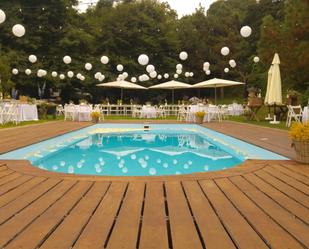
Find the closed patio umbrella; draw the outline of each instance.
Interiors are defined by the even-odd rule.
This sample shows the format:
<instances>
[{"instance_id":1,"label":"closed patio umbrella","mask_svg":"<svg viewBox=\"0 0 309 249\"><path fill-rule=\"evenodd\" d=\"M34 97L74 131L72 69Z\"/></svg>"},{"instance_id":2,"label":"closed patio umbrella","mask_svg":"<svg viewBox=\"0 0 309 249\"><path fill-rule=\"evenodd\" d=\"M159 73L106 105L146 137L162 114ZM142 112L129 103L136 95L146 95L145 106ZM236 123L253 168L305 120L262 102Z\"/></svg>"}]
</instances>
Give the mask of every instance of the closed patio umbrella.
<instances>
[{"instance_id":1,"label":"closed patio umbrella","mask_svg":"<svg viewBox=\"0 0 309 249\"><path fill-rule=\"evenodd\" d=\"M123 81L117 81L105 83L97 84L97 86L102 87L119 88L121 89L121 101L123 98L123 89L142 89L144 90L148 89L144 87L127 81L121 80Z\"/></svg>"},{"instance_id":2,"label":"closed patio umbrella","mask_svg":"<svg viewBox=\"0 0 309 249\"><path fill-rule=\"evenodd\" d=\"M270 105L281 105L282 103L282 94L281 81L280 66L279 68L280 62L279 56L276 52L273 59L272 64L268 73L268 77L267 88L265 99L265 104Z\"/></svg>"},{"instance_id":3,"label":"closed patio umbrella","mask_svg":"<svg viewBox=\"0 0 309 249\"><path fill-rule=\"evenodd\" d=\"M225 87L238 85L242 85L245 83L241 82L233 81L222 79L214 78L212 79L198 83L192 86L192 88L215 88L215 105L217 101L216 87Z\"/></svg>"},{"instance_id":4,"label":"closed patio umbrella","mask_svg":"<svg viewBox=\"0 0 309 249\"><path fill-rule=\"evenodd\" d=\"M172 102L174 105L174 90L177 89L182 89L191 88L191 86L192 85L181 82L173 80L171 81L170 81L156 85L149 87L149 89L168 89L172 90Z\"/></svg>"}]
</instances>

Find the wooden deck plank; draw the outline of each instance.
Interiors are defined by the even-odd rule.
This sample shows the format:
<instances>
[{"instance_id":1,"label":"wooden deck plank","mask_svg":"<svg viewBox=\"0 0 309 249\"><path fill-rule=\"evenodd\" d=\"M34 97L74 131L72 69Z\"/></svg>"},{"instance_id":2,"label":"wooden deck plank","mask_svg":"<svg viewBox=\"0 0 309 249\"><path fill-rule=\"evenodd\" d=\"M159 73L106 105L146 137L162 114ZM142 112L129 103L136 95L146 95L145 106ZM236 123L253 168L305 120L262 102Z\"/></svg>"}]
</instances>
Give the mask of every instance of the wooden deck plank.
<instances>
[{"instance_id":1,"label":"wooden deck plank","mask_svg":"<svg viewBox=\"0 0 309 249\"><path fill-rule=\"evenodd\" d=\"M256 205L242 192L234 185L227 178L215 180L217 184L220 188L235 206L242 214L256 231L262 236L264 240L270 248L279 248L277 249L286 248L303 248L303 246L298 242L288 233L284 230L278 225Z\"/></svg>"},{"instance_id":2,"label":"wooden deck plank","mask_svg":"<svg viewBox=\"0 0 309 249\"><path fill-rule=\"evenodd\" d=\"M0 179L3 178L3 177L13 173L15 171L10 170L12 169L7 168L1 171L0 172Z\"/></svg>"},{"instance_id":3,"label":"wooden deck plank","mask_svg":"<svg viewBox=\"0 0 309 249\"><path fill-rule=\"evenodd\" d=\"M308 208L309 208L309 200L305 194L276 178L272 175L267 172L268 171L262 170L254 173L261 178L263 178L263 180L275 187L275 188L279 190L290 198L294 199L295 200L304 206Z\"/></svg>"},{"instance_id":4,"label":"wooden deck plank","mask_svg":"<svg viewBox=\"0 0 309 249\"><path fill-rule=\"evenodd\" d=\"M279 165L273 164L272 167L286 175L291 177L307 185L308 187L309 183L309 178L294 171L293 170L290 166L290 168L283 167L282 165ZM305 172L304 170L303 172Z\"/></svg>"},{"instance_id":5,"label":"wooden deck plank","mask_svg":"<svg viewBox=\"0 0 309 249\"><path fill-rule=\"evenodd\" d=\"M200 182L204 192L214 207L218 215L224 224L234 242L238 248L260 248L258 249L269 248L260 237L237 210L232 204L224 195L221 191L217 186L214 181L207 180Z\"/></svg>"},{"instance_id":6,"label":"wooden deck plank","mask_svg":"<svg viewBox=\"0 0 309 249\"><path fill-rule=\"evenodd\" d=\"M309 195L309 186L304 184L301 182L289 176L284 174L277 170L271 167L268 167L264 169L266 171L282 181L288 184L294 188L304 193L304 194Z\"/></svg>"},{"instance_id":7,"label":"wooden deck plank","mask_svg":"<svg viewBox=\"0 0 309 249\"><path fill-rule=\"evenodd\" d=\"M47 209L56 201L60 198L73 186L74 182L70 181L64 181L59 184L53 188L44 195L29 206L25 208L14 216L14 217L6 222L0 226L0 248L6 244L24 229L28 225L36 218L39 216ZM8 210L2 216L8 216ZM7 205L3 209L8 207L13 205Z\"/></svg>"},{"instance_id":8,"label":"wooden deck plank","mask_svg":"<svg viewBox=\"0 0 309 249\"><path fill-rule=\"evenodd\" d=\"M293 162L288 162L280 163L280 166L285 167L285 168L297 173L304 176L308 178L309 176L309 171L308 164L302 164L295 162L291 161Z\"/></svg>"},{"instance_id":9,"label":"wooden deck plank","mask_svg":"<svg viewBox=\"0 0 309 249\"><path fill-rule=\"evenodd\" d=\"M60 182L60 180L50 179L42 184L40 187L32 191L30 191L25 194L24 195L5 206L0 209L0 224L1 224L6 220L26 207L38 198L42 197L47 192L56 185L56 184Z\"/></svg>"},{"instance_id":10,"label":"wooden deck plank","mask_svg":"<svg viewBox=\"0 0 309 249\"><path fill-rule=\"evenodd\" d=\"M288 197L279 191L274 188L263 180L252 174L245 174L244 178L269 197L283 207L288 210L296 216L308 224L309 224L309 209L299 204L299 203ZM309 200L308 196L307 199Z\"/></svg>"},{"instance_id":11,"label":"wooden deck plank","mask_svg":"<svg viewBox=\"0 0 309 249\"><path fill-rule=\"evenodd\" d=\"M296 218L293 214L284 209L271 199L263 193L259 191L256 187L251 184L242 177L240 176L236 176L230 178L233 183L240 189L257 205L274 220L306 247L309 247L309 236L308 238L309 231L309 227L304 223L300 220Z\"/></svg>"},{"instance_id":12,"label":"wooden deck plank","mask_svg":"<svg viewBox=\"0 0 309 249\"><path fill-rule=\"evenodd\" d=\"M21 176L21 174L14 172L13 173L3 176L5 177L0 178L0 186L1 186Z\"/></svg>"},{"instance_id":13,"label":"wooden deck plank","mask_svg":"<svg viewBox=\"0 0 309 249\"><path fill-rule=\"evenodd\" d=\"M181 186L180 182L165 182L166 189L166 193L167 197L168 208L171 230L173 248L184 248L182 249L191 248L196 248L194 249L202 248L202 244L200 240L188 206L184 193Z\"/></svg>"},{"instance_id":14,"label":"wooden deck plank","mask_svg":"<svg viewBox=\"0 0 309 249\"><path fill-rule=\"evenodd\" d=\"M12 181L8 182L10 183L4 184L2 187L1 185L0 193L0 197L3 194L8 192L28 181L33 177L26 175L22 175L21 177L17 178Z\"/></svg>"},{"instance_id":15,"label":"wooden deck plank","mask_svg":"<svg viewBox=\"0 0 309 249\"><path fill-rule=\"evenodd\" d=\"M39 177L35 177L28 181L14 189L15 190L11 190L11 191L1 195L0 198L0 207L1 207L12 201L17 198L29 191L31 189L38 185L40 183L46 180L47 179Z\"/></svg>"},{"instance_id":16,"label":"wooden deck plank","mask_svg":"<svg viewBox=\"0 0 309 249\"><path fill-rule=\"evenodd\" d=\"M204 195L199 185L196 181L184 181L183 185L192 210L193 214L198 225L202 236L204 239L207 249L218 249L216 248L225 249L236 248L220 220L214 211L209 202Z\"/></svg>"},{"instance_id":17,"label":"wooden deck plank","mask_svg":"<svg viewBox=\"0 0 309 249\"><path fill-rule=\"evenodd\" d=\"M166 223L165 204L165 199L163 189L163 182L151 182L147 184L145 199L145 203L142 224L141 236L139 248L146 249L155 249L157 248L164 249L169 247L168 242L167 227Z\"/></svg>"},{"instance_id":18,"label":"wooden deck plank","mask_svg":"<svg viewBox=\"0 0 309 249\"><path fill-rule=\"evenodd\" d=\"M115 226L112 232L106 248L116 249L123 248L123 249L127 248L128 249L135 248L137 243L139 225L140 223L142 204L144 196L144 192L145 184L141 182L136 183L134 182L130 182L128 187L127 194L125 198L119 214L117 218ZM119 235L125 236L123 239L119 239Z\"/></svg>"},{"instance_id":19,"label":"wooden deck plank","mask_svg":"<svg viewBox=\"0 0 309 249\"><path fill-rule=\"evenodd\" d=\"M111 185L99 206L91 218L87 225L81 234L73 248L76 249L102 249L107 238L115 218L118 209L126 189L127 183L121 182L115 182L111 184Z\"/></svg>"},{"instance_id":20,"label":"wooden deck plank","mask_svg":"<svg viewBox=\"0 0 309 249\"><path fill-rule=\"evenodd\" d=\"M39 248L46 249L51 248L64 249L69 248L73 245L82 229L86 224L98 204L104 195L108 187L109 183L103 182L97 182L85 196L81 200L77 205L67 217L48 238ZM44 224L44 220L40 222ZM47 219L51 221L51 218Z\"/></svg>"},{"instance_id":21,"label":"wooden deck plank","mask_svg":"<svg viewBox=\"0 0 309 249\"><path fill-rule=\"evenodd\" d=\"M68 214L71 209L84 195L91 186L91 182L80 182L75 185L67 192L47 210L34 221L23 231L6 247L7 249L26 248L37 248L40 244L50 232L52 232L54 227ZM65 235L62 240L66 240ZM53 248L57 248L57 246Z\"/></svg>"}]
</instances>

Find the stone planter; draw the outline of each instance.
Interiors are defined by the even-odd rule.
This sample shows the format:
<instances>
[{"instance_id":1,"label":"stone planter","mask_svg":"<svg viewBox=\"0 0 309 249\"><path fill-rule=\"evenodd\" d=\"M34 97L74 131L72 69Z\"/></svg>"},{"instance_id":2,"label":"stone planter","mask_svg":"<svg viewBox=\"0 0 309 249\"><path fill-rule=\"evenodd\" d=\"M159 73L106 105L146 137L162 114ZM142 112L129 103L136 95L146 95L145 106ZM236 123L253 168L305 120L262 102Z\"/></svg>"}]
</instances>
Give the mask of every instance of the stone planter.
<instances>
[{"instance_id":1,"label":"stone planter","mask_svg":"<svg viewBox=\"0 0 309 249\"><path fill-rule=\"evenodd\" d=\"M309 166L309 141L302 141L292 140L292 146L295 150L296 154L296 161L301 163L308 164Z\"/></svg>"}]
</instances>

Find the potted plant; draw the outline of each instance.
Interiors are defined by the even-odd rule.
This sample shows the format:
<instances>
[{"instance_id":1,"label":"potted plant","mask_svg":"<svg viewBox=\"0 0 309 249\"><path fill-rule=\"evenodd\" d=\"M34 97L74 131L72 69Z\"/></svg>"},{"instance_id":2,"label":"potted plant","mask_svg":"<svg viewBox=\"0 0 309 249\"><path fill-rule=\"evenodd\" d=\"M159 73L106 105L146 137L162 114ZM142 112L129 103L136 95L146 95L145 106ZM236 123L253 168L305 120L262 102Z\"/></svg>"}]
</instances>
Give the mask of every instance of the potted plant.
<instances>
[{"instance_id":1,"label":"potted plant","mask_svg":"<svg viewBox=\"0 0 309 249\"><path fill-rule=\"evenodd\" d=\"M201 124L203 123L204 117L206 113L202 111L198 111L200 112L196 112L195 115L196 119L196 123Z\"/></svg>"},{"instance_id":2,"label":"potted plant","mask_svg":"<svg viewBox=\"0 0 309 249\"><path fill-rule=\"evenodd\" d=\"M100 113L96 111L91 113L92 121L92 122L97 123L99 122L100 114Z\"/></svg>"},{"instance_id":3,"label":"potted plant","mask_svg":"<svg viewBox=\"0 0 309 249\"><path fill-rule=\"evenodd\" d=\"M303 124L298 122L294 122L291 127L289 131L289 136L292 140L292 147L294 147L296 154L296 161L307 164L309 164L309 121L305 124Z\"/></svg>"}]
</instances>

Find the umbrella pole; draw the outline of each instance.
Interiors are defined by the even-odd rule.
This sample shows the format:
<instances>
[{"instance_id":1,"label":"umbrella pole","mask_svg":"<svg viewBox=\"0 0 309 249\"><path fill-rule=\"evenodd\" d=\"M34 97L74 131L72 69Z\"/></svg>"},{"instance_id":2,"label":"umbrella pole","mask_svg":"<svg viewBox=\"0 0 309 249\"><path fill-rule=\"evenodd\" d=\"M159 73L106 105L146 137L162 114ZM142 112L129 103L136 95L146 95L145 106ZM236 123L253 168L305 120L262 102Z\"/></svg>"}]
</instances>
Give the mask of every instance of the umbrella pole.
<instances>
[{"instance_id":1,"label":"umbrella pole","mask_svg":"<svg viewBox=\"0 0 309 249\"><path fill-rule=\"evenodd\" d=\"M172 104L174 104L174 89L172 89Z\"/></svg>"},{"instance_id":2,"label":"umbrella pole","mask_svg":"<svg viewBox=\"0 0 309 249\"><path fill-rule=\"evenodd\" d=\"M217 103L217 90L216 92L217 87L215 85L215 106Z\"/></svg>"},{"instance_id":3,"label":"umbrella pole","mask_svg":"<svg viewBox=\"0 0 309 249\"><path fill-rule=\"evenodd\" d=\"M123 88L121 88L121 102L123 99Z\"/></svg>"}]
</instances>

